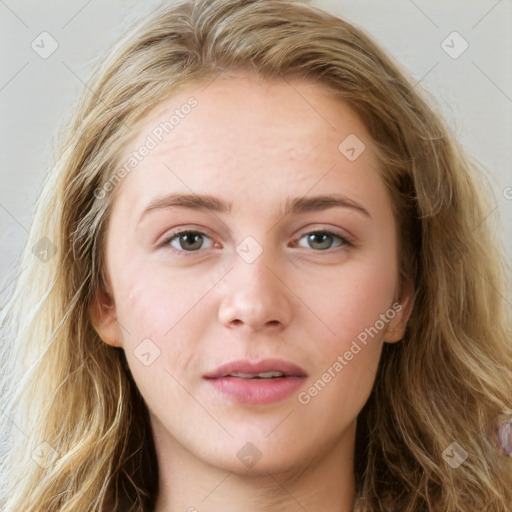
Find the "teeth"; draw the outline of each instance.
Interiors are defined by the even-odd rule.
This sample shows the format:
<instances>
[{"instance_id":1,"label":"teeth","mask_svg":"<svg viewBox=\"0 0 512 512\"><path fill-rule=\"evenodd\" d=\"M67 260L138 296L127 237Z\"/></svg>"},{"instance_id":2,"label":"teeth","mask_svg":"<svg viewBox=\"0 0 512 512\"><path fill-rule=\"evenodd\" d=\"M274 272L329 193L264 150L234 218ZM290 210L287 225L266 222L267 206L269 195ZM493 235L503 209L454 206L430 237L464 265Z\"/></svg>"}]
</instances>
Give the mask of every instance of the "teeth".
<instances>
[{"instance_id":1,"label":"teeth","mask_svg":"<svg viewBox=\"0 0 512 512\"><path fill-rule=\"evenodd\" d=\"M255 374L251 374L238 372L234 372L228 375L230 376L249 379L252 378L274 378L283 377L286 375L282 372L278 371L268 371L270 372L266 372Z\"/></svg>"}]
</instances>

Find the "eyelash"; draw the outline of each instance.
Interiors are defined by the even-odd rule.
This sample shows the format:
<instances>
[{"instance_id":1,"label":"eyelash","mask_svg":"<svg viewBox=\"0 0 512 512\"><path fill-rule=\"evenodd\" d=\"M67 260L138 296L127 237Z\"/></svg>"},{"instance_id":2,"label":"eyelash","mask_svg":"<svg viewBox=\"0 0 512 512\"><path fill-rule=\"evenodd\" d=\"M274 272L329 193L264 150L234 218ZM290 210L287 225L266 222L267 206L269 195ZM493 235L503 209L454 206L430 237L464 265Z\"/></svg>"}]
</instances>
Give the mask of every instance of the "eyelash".
<instances>
[{"instance_id":1,"label":"eyelash","mask_svg":"<svg viewBox=\"0 0 512 512\"><path fill-rule=\"evenodd\" d=\"M197 230L184 230L171 233L169 237L167 237L161 245L170 248L179 254L192 254L201 252L201 249L190 251L182 249L177 249L171 245L172 240L184 235L200 235L203 237L210 238L207 234ZM345 246L353 247L353 243L346 238L328 230L314 230L304 234L298 239L299 241L306 236L312 235L325 234L332 236L340 241L339 245L335 246L334 249ZM324 253L322 252L331 253L333 248L332 247L322 250L311 249L315 252Z\"/></svg>"}]
</instances>

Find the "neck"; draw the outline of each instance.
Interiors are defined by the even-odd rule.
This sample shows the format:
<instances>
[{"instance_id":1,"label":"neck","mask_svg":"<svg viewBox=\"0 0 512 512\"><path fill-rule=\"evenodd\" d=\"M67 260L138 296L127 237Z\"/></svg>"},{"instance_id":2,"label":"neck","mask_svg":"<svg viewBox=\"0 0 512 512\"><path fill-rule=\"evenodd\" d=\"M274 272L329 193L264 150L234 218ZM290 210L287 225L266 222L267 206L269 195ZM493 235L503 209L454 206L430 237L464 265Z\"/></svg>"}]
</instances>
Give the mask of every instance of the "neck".
<instances>
[{"instance_id":1,"label":"neck","mask_svg":"<svg viewBox=\"0 0 512 512\"><path fill-rule=\"evenodd\" d=\"M158 428L154 428L156 446L159 462L159 493L154 512L240 512L305 512L352 512L355 492L354 456L355 424L348 428L343 437L335 443L325 447L324 453L319 453L315 459L308 458L303 465L290 468L283 466L277 470L262 468L256 472L257 465L245 474L211 465L193 455L167 433Z\"/></svg>"}]
</instances>

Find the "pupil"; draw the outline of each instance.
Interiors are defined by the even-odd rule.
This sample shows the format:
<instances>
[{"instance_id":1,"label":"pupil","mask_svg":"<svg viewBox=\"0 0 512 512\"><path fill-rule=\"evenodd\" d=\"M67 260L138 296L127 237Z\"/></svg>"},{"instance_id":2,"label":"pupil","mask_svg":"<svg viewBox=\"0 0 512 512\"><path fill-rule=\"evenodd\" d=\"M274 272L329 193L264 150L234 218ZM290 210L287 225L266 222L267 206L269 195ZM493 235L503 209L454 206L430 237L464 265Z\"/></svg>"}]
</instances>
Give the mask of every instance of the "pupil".
<instances>
[{"instance_id":1,"label":"pupil","mask_svg":"<svg viewBox=\"0 0 512 512\"><path fill-rule=\"evenodd\" d=\"M330 235L326 233L312 233L309 238L311 243L316 243L325 244L321 247L321 249L325 249L329 248L330 243L329 239ZM316 238L320 239L319 242L314 239Z\"/></svg>"},{"instance_id":2,"label":"pupil","mask_svg":"<svg viewBox=\"0 0 512 512\"><path fill-rule=\"evenodd\" d=\"M200 248L202 240L201 239L201 235L197 234L186 234L181 236L182 240L182 241L186 242L184 243L185 247L188 243L188 248L192 249L196 249ZM194 241L196 245L194 247ZM199 243L196 242L199 240Z\"/></svg>"}]
</instances>

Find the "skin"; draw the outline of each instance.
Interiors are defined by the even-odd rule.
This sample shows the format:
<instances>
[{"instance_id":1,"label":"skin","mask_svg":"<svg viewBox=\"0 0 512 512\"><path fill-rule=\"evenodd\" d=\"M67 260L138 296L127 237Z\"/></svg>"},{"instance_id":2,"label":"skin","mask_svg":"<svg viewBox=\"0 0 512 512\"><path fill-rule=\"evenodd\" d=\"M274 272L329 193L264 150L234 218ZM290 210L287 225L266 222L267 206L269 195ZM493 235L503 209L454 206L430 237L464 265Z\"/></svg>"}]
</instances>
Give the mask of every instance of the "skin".
<instances>
[{"instance_id":1,"label":"skin","mask_svg":"<svg viewBox=\"0 0 512 512\"><path fill-rule=\"evenodd\" d=\"M118 186L107 233L106 260L108 287L99 291L92 321L105 343L123 348L134 378L149 408L160 470L160 487L156 512L201 511L350 511L354 500L354 443L357 417L370 394L384 342L400 341L411 309L412 286L399 287L398 240L389 195L379 174L375 150L366 128L352 109L322 85L305 80L267 81L252 75L225 73L207 86L192 86L173 95L148 114L142 126L119 159L123 162L170 113L193 95L199 103ZM348 350L357 336L393 307L398 302L402 308L306 405L298 401L298 391L281 401L266 405L238 404L212 387L201 377L229 360L279 358L299 365L309 374L299 391L306 391ZM153 198L172 193L211 194L232 204L231 212L196 211L180 207L161 208L142 214ZM367 211L342 206L284 216L285 200L334 193L344 195ZM204 232L203 245L194 252L180 237L165 245L174 227ZM367 148L352 162L337 147L349 134L355 134ZM235 249L249 235L264 249L257 259L248 264ZM143 339L150 339L161 355L147 367L134 353ZM236 454L249 441L262 453L260 461L248 468ZM306 234L327 229L336 234L326 242L308 241ZM340 245L338 235L351 241Z\"/></svg>"}]
</instances>

